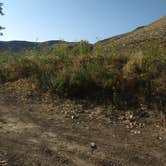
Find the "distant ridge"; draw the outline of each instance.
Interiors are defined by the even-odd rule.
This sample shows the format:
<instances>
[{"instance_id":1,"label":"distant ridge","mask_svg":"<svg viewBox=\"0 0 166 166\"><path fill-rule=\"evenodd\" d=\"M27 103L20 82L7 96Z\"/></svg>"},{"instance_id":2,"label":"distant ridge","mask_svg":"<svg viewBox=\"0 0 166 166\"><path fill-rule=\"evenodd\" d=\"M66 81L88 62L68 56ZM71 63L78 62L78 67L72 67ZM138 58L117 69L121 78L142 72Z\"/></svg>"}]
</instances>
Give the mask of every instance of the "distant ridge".
<instances>
[{"instance_id":1,"label":"distant ridge","mask_svg":"<svg viewBox=\"0 0 166 166\"><path fill-rule=\"evenodd\" d=\"M60 40L52 40L50 41L41 42L37 42L21 41L0 41L0 49L1 53L3 51L9 50L14 52L18 52L23 50L24 49L32 49L36 47L42 46L43 47L51 47L64 43L68 44L69 43L71 42L68 42Z\"/></svg>"},{"instance_id":2,"label":"distant ridge","mask_svg":"<svg viewBox=\"0 0 166 166\"><path fill-rule=\"evenodd\" d=\"M166 47L166 16L165 16L160 19L146 26L141 26L130 32L102 40L97 42L98 43L99 43L105 47L107 47L111 45L111 43L115 43L120 49L132 49L139 48L147 46L160 45L164 45L162 46ZM24 49L32 49L36 47L43 47L41 48L50 47L55 47L61 44L66 44L70 46L77 43L78 42L70 42L59 40L49 40L51 41L39 42L19 41L0 41L0 52L4 51L9 50L13 52L18 52L23 50Z\"/></svg>"}]
</instances>

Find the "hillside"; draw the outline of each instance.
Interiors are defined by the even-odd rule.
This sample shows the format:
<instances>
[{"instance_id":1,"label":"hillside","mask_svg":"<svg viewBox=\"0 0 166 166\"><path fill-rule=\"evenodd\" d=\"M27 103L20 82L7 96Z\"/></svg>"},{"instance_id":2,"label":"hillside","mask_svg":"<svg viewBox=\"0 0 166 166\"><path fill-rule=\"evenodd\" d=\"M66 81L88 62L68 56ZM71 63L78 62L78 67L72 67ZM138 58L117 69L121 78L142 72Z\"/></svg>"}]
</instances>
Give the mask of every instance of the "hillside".
<instances>
[{"instance_id":1,"label":"hillside","mask_svg":"<svg viewBox=\"0 0 166 166\"><path fill-rule=\"evenodd\" d=\"M99 46L94 45L92 49L91 45L86 41L82 41L74 46L70 50L69 47L74 43L69 43L61 41L50 41L38 44L37 48L54 47L51 51L47 48L45 52L40 51L36 53L32 51L24 54L23 52L19 55L13 58L10 53L2 55L0 61L1 65L0 70L0 83L3 83L18 80L22 78L32 77L37 87L44 91L49 91L63 96L79 98L79 97L97 99L102 100L109 97L108 101L118 105L138 106L141 102L161 104L165 106L165 90L166 86L164 83L166 79L165 75L166 71L166 61L165 57L166 49L165 45L166 37L166 17L163 18L147 26L138 28L132 32L118 36L99 42ZM27 48L34 47L37 43L13 41L15 42L3 42L6 44L2 49L9 48L9 47L15 51L27 46ZM106 50L101 47L101 43L105 47L110 47L110 43L114 43L125 51L126 48L129 52L122 51L111 49ZM130 51L136 50L135 48L143 50L137 52L131 54ZM142 49L142 47L146 47L146 49Z\"/></svg>"},{"instance_id":2,"label":"hillside","mask_svg":"<svg viewBox=\"0 0 166 166\"><path fill-rule=\"evenodd\" d=\"M0 166L56 166L154 166L159 165L164 166L166 162L166 90L166 46L165 48L166 17L161 19L147 26L138 28L132 32L101 41L92 46L86 41L82 41L78 43L71 43L59 41L50 41L42 43L24 42L19 41L7 42L1 42L1 52L10 49L0 56ZM19 53L22 49L33 49L30 51L23 51ZM124 51L116 50L116 45Z\"/></svg>"},{"instance_id":3,"label":"hillside","mask_svg":"<svg viewBox=\"0 0 166 166\"><path fill-rule=\"evenodd\" d=\"M51 41L41 42L37 42L21 41L0 41L0 50L1 52L11 50L9 51L16 52L20 52L24 50L28 50L38 48L56 47L57 46L60 44L64 44L64 43L68 45L69 45L69 46L74 44L74 42L68 42L60 40L49 40Z\"/></svg>"},{"instance_id":4,"label":"hillside","mask_svg":"<svg viewBox=\"0 0 166 166\"><path fill-rule=\"evenodd\" d=\"M143 26L139 27L132 31L128 33L123 34L110 38L99 41L95 44L99 43L106 48L110 46L113 42L120 49L139 49L144 47L148 47L157 45L161 45L165 47L166 47L166 16L146 26ZM54 48L59 45L64 43L69 46L73 46L78 42L70 42L58 40L51 40L53 41L39 42L17 41L0 41L0 51L2 52L8 50L12 51L13 52L19 52L26 49L42 48Z\"/></svg>"},{"instance_id":5,"label":"hillside","mask_svg":"<svg viewBox=\"0 0 166 166\"><path fill-rule=\"evenodd\" d=\"M111 43L115 43L118 47L122 49L129 48L136 48L152 46L157 45L162 45L166 47L166 16L146 26L143 26L139 27L133 31L131 32L120 35L110 38L100 41L98 42L100 43L104 46L106 47L110 45Z\"/></svg>"}]
</instances>

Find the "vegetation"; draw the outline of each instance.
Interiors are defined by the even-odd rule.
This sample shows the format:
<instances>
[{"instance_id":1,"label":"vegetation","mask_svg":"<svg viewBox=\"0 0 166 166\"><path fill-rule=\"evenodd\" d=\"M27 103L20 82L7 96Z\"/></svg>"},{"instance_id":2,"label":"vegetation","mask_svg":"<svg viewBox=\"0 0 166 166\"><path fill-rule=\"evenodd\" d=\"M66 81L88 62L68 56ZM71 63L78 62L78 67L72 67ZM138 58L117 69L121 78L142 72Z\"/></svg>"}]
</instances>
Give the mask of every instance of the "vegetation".
<instances>
[{"instance_id":1,"label":"vegetation","mask_svg":"<svg viewBox=\"0 0 166 166\"><path fill-rule=\"evenodd\" d=\"M80 43L71 48L64 44L60 45L52 50L46 50L39 54L35 51L26 51L20 55L11 56L10 54L0 56L0 82L3 83L10 81L14 81L23 78L31 77L33 81L40 90L47 91L58 94L62 96L69 97L95 99L112 102L115 106L139 106L140 103L145 103L150 106L154 105L154 103L160 106L164 106L166 95L166 85L163 83L166 82L166 49L162 47L156 47L144 49L144 50L127 55L118 55L114 45L110 47L112 49L104 50L101 45L95 45L93 50L87 42L81 41Z\"/></svg>"},{"instance_id":2,"label":"vegetation","mask_svg":"<svg viewBox=\"0 0 166 166\"><path fill-rule=\"evenodd\" d=\"M0 15L4 15L2 5L3 7L3 3L0 3ZM4 29L4 27L0 26L0 30ZM0 33L1 36L3 34L1 33Z\"/></svg>"}]
</instances>

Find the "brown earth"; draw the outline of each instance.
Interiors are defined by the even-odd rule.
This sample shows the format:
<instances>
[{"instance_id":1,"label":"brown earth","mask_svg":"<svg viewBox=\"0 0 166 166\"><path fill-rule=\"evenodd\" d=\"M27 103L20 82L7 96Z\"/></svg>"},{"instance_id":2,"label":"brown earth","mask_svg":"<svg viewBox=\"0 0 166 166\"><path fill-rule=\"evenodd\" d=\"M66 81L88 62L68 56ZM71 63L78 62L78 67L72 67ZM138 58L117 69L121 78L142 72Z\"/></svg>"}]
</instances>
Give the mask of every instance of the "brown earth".
<instances>
[{"instance_id":1,"label":"brown earth","mask_svg":"<svg viewBox=\"0 0 166 166\"><path fill-rule=\"evenodd\" d=\"M166 128L161 126L156 123L147 123L147 120L136 119L132 113L128 111L123 115L119 116L119 120L114 120L109 112L111 112L111 108L103 106L99 106L91 104L87 104L83 101L80 102L61 99L54 97L54 99L50 98L48 94L41 95L37 97L31 93L22 93L21 90L16 90L8 85L0 87L0 166L10 165L11 166L126 166L166 166ZM95 144L95 148L91 147L91 143Z\"/></svg>"}]
</instances>

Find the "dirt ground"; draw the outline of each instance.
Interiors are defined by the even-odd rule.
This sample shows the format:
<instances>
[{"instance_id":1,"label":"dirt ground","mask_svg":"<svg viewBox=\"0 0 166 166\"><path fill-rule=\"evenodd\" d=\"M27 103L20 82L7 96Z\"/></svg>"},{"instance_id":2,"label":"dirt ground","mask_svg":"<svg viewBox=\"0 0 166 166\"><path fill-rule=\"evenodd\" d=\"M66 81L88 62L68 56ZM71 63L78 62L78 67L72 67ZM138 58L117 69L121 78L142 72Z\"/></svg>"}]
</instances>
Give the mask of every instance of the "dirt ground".
<instances>
[{"instance_id":1,"label":"dirt ground","mask_svg":"<svg viewBox=\"0 0 166 166\"><path fill-rule=\"evenodd\" d=\"M66 100L55 99L51 101L47 100L42 97L38 98L30 95L27 97L11 89L2 86L0 89L0 166L81 166L166 166L166 128L150 123L143 125L143 122L139 123L140 125L127 124L127 120L123 116L121 121L114 122L108 114L106 109L101 106L92 106L77 102ZM129 119L133 119L133 116L129 114Z\"/></svg>"}]
</instances>

